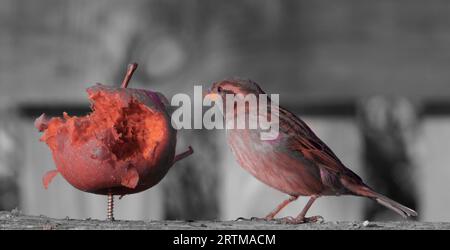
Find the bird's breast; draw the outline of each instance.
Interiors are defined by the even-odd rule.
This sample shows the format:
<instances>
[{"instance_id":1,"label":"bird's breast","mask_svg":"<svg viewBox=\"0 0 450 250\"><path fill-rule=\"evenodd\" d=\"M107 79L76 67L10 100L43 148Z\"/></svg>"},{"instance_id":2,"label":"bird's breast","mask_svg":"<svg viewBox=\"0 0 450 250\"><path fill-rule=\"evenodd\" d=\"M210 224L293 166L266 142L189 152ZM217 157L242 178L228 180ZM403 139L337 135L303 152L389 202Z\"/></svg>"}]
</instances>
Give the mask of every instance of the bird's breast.
<instances>
[{"instance_id":1,"label":"bird's breast","mask_svg":"<svg viewBox=\"0 0 450 250\"><path fill-rule=\"evenodd\" d=\"M317 169L300 156L293 156L286 151L283 146L285 138L281 133L278 139L270 141L261 140L258 130L242 129L231 129L227 131L227 139L233 153L239 164L259 180L268 185L278 190L291 195L305 195L320 194L323 188L320 179L320 174Z\"/></svg>"}]
</instances>

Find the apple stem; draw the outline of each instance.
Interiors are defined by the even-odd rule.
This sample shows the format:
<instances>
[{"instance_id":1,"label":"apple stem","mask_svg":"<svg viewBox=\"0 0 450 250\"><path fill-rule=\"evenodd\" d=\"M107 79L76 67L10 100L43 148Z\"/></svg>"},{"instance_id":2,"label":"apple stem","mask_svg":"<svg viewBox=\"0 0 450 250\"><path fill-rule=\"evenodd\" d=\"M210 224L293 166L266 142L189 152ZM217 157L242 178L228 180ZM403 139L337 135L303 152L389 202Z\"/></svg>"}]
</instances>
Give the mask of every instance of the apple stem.
<instances>
[{"instance_id":1,"label":"apple stem","mask_svg":"<svg viewBox=\"0 0 450 250\"><path fill-rule=\"evenodd\" d=\"M124 79L123 79L121 87L126 89L132 76L134 72L137 68L138 64L136 63L132 63L128 65L127 71Z\"/></svg>"}]
</instances>

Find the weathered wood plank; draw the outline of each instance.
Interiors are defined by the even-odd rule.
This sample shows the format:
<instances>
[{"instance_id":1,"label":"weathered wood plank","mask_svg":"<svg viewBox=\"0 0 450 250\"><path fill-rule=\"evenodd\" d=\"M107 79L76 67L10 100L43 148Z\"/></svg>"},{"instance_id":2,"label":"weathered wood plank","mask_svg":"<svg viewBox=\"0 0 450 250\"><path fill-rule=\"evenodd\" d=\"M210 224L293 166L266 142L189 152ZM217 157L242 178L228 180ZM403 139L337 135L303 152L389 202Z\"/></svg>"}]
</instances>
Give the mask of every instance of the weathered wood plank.
<instances>
[{"instance_id":1,"label":"weathered wood plank","mask_svg":"<svg viewBox=\"0 0 450 250\"><path fill-rule=\"evenodd\" d=\"M4 211L0 212L0 230L15 230L19 229L38 230L131 230L176 230L180 229L187 230L211 230L215 229L224 230L246 230L250 229L271 230L282 230L286 229L297 230L426 230L439 229L450 230L450 222L421 222L407 221L385 222L370 222L369 224L362 222L331 222L313 223L297 225L289 225L267 222L231 221L182 221L178 220L170 221L113 221L115 222L88 219L84 220L76 220L68 218L64 219L56 219L43 216L36 216L22 215L17 209L10 212Z\"/></svg>"}]
</instances>

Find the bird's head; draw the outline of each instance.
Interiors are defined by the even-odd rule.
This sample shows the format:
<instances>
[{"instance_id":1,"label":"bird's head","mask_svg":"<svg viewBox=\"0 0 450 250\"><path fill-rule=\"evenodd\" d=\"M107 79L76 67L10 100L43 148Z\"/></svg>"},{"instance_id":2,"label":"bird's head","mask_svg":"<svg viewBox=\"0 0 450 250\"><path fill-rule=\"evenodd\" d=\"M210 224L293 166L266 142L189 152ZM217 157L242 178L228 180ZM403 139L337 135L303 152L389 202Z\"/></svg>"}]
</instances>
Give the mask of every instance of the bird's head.
<instances>
[{"instance_id":1,"label":"bird's head","mask_svg":"<svg viewBox=\"0 0 450 250\"><path fill-rule=\"evenodd\" d=\"M249 94L253 94L257 96L260 94L265 94L265 92L261 89L257 83L251 80L233 79L225 80L213 83L212 87L211 87L209 92L212 96L217 95L221 96L225 101L225 96L228 94L234 95L241 94L245 96Z\"/></svg>"},{"instance_id":2,"label":"bird's head","mask_svg":"<svg viewBox=\"0 0 450 250\"><path fill-rule=\"evenodd\" d=\"M259 101L260 94L265 94L265 92L259 87L257 83L251 80L235 79L231 79L229 80L225 80L213 83L207 94L205 98L215 102L221 104L221 111L224 116L231 117L236 116L242 110L244 115L249 112L251 107L255 107L254 111L258 109L253 105L258 105ZM238 107L242 107L244 109L239 109ZM252 102L253 99L257 102Z\"/></svg>"}]
</instances>

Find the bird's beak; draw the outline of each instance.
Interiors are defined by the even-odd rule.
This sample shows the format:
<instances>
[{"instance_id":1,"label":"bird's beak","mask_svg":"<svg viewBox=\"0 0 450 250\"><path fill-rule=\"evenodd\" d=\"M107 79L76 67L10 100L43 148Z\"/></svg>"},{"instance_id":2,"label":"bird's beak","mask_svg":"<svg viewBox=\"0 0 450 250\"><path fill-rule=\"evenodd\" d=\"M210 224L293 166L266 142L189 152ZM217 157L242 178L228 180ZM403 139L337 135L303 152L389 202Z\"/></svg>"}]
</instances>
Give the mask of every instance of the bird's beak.
<instances>
[{"instance_id":1,"label":"bird's beak","mask_svg":"<svg viewBox=\"0 0 450 250\"><path fill-rule=\"evenodd\" d=\"M211 92L212 91L208 88L206 89L204 89L202 93L202 97L204 98L208 96L206 95L209 95Z\"/></svg>"},{"instance_id":2,"label":"bird's beak","mask_svg":"<svg viewBox=\"0 0 450 250\"><path fill-rule=\"evenodd\" d=\"M221 96L215 93L208 93L205 97L205 98L210 100L213 101L217 101L220 97Z\"/></svg>"},{"instance_id":3,"label":"bird's beak","mask_svg":"<svg viewBox=\"0 0 450 250\"><path fill-rule=\"evenodd\" d=\"M219 99L220 97L220 95L216 93L213 93L211 89L209 88L210 89L206 89L203 93L203 98L208 99L212 101L215 101Z\"/></svg>"}]
</instances>

